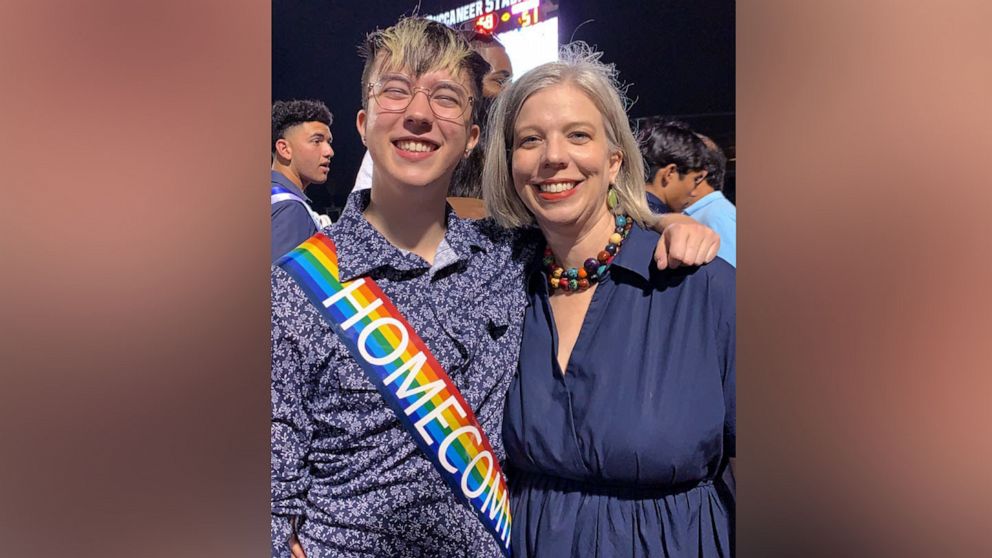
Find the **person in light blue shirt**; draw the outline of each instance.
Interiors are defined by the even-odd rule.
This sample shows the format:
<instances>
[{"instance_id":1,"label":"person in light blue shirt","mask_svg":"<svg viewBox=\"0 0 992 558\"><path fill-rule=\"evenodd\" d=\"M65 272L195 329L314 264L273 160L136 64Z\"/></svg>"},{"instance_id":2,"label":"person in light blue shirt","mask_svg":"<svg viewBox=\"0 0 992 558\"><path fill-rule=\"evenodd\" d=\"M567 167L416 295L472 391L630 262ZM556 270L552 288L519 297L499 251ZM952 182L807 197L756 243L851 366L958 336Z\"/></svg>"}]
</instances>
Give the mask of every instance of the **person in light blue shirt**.
<instances>
[{"instance_id":1,"label":"person in light blue shirt","mask_svg":"<svg viewBox=\"0 0 992 558\"><path fill-rule=\"evenodd\" d=\"M689 206L682 211L717 231L723 241L718 255L736 268L736 206L723 195L723 186L727 159L720 147L710 138L702 134L695 133L705 146L704 163L705 177L690 194Z\"/></svg>"},{"instance_id":2,"label":"person in light blue shirt","mask_svg":"<svg viewBox=\"0 0 992 558\"><path fill-rule=\"evenodd\" d=\"M721 193L726 165L726 157L712 139L694 132L684 122L649 122L642 130L640 140L642 153L649 166L649 180L645 188L672 211L680 211L716 231L722 239L718 255L736 268L736 207Z\"/></svg>"},{"instance_id":3,"label":"person in light blue shirt","mask_svg":"<svg viewBox=\"0 0 992 558\"><path fill-rule=\"evenodd\" d=\"M736 207L725 197L720 190L712 190L701 197L684 210L685 214L715 230L721 238L721 245L717 255L735 267L736 267ZM705 179L700 186L707 184Z\"/></svg>"}]
</instances>

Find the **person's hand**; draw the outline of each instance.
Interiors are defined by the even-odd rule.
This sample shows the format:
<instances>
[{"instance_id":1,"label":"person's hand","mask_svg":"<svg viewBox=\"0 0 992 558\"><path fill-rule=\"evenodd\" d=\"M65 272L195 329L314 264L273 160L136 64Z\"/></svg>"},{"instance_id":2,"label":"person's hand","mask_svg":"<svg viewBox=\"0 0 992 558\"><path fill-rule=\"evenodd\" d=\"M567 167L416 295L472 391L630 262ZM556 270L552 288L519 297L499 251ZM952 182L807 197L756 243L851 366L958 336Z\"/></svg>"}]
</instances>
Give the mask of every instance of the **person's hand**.
<instances>
[{"instance_id":1,"label":"person's hand","mask_svg":"<svg viewBox=\"0 0 992 558\"><path fill-rule=\"evenodd\" d=\"M690 217L680 214L669 213L661 216L652 228L662 234L655 251L655 258L658 269L672 268L701 265L710 262L716 257L720 244L720 239L718 234L710 228L700 224Z\"/></svg>"},{"instance_id":2,"label":"person's hand","mask_svg":"<svg viewBox=\"0 0 992 558\"><path fill-rule=\"evenodd\" d=\"M306 555L295 534L290 538L290 548L293 558L306 558Z\"/></svg>"}]
</instances>

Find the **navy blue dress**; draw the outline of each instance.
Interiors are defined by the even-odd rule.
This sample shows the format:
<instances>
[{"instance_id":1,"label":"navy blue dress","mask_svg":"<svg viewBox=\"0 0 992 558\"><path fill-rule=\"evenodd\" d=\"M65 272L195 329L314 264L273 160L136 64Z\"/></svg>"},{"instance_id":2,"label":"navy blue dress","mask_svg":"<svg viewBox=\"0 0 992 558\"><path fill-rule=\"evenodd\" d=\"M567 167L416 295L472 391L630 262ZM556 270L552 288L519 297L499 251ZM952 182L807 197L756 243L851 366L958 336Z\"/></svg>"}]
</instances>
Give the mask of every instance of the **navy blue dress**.
<instances>
[{"instance_id":1,"label":"navy blue dress","mask_svg":"<svg viewBox=\"0 0 992 558\"><path fill-rule=\"evenodd\" d=\"M732 502L715 482L735 453L735 270L720 258L703 267L658 271L651 260L658 234L634 227L613 263L608 279L597 286L564 376L557 362L557 339L543 271L535 271L530 276L519 369L509 391L502 429L509 469L513 523L512 540L514 557L731 557Z\"/></svg>"}]
</instances>

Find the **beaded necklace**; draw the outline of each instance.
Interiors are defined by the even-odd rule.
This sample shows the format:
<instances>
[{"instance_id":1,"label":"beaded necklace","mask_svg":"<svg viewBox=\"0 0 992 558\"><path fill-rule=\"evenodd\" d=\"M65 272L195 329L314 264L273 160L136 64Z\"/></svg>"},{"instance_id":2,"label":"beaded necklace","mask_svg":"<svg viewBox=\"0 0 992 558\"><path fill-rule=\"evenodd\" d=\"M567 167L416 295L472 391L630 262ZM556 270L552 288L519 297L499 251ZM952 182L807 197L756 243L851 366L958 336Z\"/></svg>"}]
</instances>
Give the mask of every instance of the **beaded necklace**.
<instances>
[{"instance_id":1,"label":"beaded necklace","mask_svg":"<svg viewBox=\"0 0 992 558\"><path fill-rule=\"evenodd\" d=\"M549 284L552 295L555 289L559 289L565 292L580 292L603 280L611 263L618 252L623 241L628 235L632 225L631 219L625 215L616 215L615 220L615 231L611 235L605 248L594 258L588 258L580 268L571 268L566 270L556 263L550 246L546 247L543 263L547 271Z\"/></svg>"}]
</instances>

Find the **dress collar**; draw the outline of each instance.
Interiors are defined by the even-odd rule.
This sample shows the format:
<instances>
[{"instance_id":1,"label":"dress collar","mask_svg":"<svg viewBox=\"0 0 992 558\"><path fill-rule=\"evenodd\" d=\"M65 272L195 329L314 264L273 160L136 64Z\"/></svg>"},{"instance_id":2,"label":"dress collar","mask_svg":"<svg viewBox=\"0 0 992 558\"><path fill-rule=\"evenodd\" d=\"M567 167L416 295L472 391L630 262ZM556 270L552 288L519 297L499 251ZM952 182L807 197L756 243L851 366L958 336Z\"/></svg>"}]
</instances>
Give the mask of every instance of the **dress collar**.
<instances>
[{"instance_id":1,"label":"dress collar","mask_svg":"<svg viewBox=\"0 0 992 558\"><path fill-rule=\"evenodd\" d=\"M643 229L635 222L613 261L611 266L617 266L622 267L641 276L646 280L650 279L651 268L655 267L654 252L660 236L656 231Z\"/></svg>"}]
</instances>

